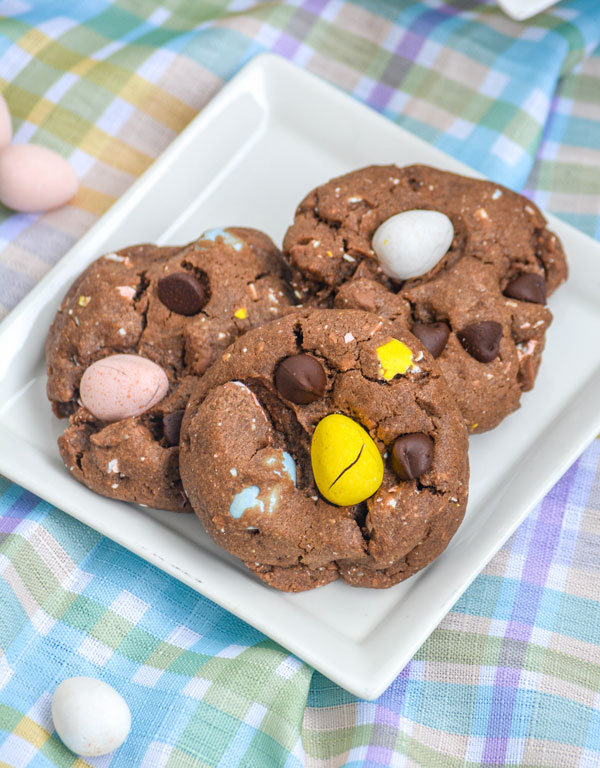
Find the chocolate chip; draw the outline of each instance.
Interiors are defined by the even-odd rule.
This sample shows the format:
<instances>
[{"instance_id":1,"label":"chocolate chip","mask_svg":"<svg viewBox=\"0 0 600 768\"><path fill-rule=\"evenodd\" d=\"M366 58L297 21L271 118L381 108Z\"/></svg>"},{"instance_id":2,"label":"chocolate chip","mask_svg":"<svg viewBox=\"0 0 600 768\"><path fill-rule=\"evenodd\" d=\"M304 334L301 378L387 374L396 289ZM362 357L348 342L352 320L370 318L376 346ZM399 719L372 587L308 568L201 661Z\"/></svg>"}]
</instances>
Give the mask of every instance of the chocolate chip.
<instances>
[{"instance_id":1,"label":"chocolate chip","mask_svg":"<svg viewBox=\"0 0 600 768\"><path fill-rule=\"evenodd\" d=\"M205 288L197 278L186 272L176 272L161 278L158 282L158 295L161 302L170 310L178 314L189 316L197 314L204 307L208 298Z\"/></svg>"},{"instance_id":2,"label":"chocolate chip","mask_svg":"<svg viewBox=\"0 0 600 768\"><path fill-rule=\"evenodd\" d=\"M477 360L484 363L490 362L498 355L500 343L502 336L502 328L501 324L495 321L483 321L469 325L457 334L459 340L466 351Z\"/></svg>"},{"instance_id":3,"label":"chocolate chip","mask_svg":"<svg viewBox=\"0 0 600 768\"><path fill-rule=\"evenodd\" d=\"M163 415L163 434L169 446L174 446L179 444L181 424L185 410L182 409Z\"/></svg>"},{"instance_id":4,"label":"chocolate chip","mask_svg":"<svg viewBox=\"0 0 600 768\"><path fill-rule=\"evenodd\" d=\"M441 322L427 324L423 323L416 323L412 329L412 333L419 339L432 355L435 358L439 357L446 346L450 333L450 329L446 323Z\"/></svg>"},{"instance_id":5,"label":"chocolate chip","mask_svg":"<svg viewBox=\"0 0 600 768\"><path fill-rule=\"evenodd\" d=\"M504 291L504 295L518 300L546 305L546 282L543 276L533 273L522 273L518 275L509 283Z\"/></svg>"},{"instance_id":6,"label":"chocolate chip","mask_svg":"<svg viewBox=\"0 0 600 768\"><path fill-rule=\"evenodd\" d=\"M394 471L401 480L408 480L420 477L432 467L434 443L432 439L424 433L411 433L398 437L394 444L391 456L391 464Z\"/></svg>"},{"instance_id":7,"label":"chocolate chip","mask_svg":"<svg viewBox=\"0 0 600 768\"><path fill-rule=\"evenodd\" d=\"M275 385L281 395L292 402L299 404L308 404L319 398L323 397L327 380L325 371L321 363L312 356L305 354L297 354L285 358L278 367L275 376Z\"/></svg>"}]
</instances>

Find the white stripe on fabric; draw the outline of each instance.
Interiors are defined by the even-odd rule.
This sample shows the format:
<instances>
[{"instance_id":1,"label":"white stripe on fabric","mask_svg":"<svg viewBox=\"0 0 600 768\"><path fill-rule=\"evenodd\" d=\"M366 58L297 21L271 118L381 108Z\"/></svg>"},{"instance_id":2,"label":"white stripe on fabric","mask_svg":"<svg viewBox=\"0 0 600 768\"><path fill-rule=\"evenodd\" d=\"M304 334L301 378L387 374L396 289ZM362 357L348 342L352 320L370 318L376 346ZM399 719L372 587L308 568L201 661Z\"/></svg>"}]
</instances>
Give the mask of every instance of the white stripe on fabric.
<instances>
[{"instance_id":1,"label":"white stripe on fabric","mask_svg":"<svg viewBox=\"0 0 600 768\"><path fill-rule=\"evenodd\" d=\"M204 678L192 678L184 687L181 692L185 695L198 700L202 699L212 684L212 681Z\"/></svg>"},{"instance_id":2,"label":"white stripe on fabric","mask_svg":"<svg viewBox=\"0 0 600 768\"><path fill-rule=\"evenodd\" d=\"M83 656L93 663L99 666L105 666L108 661L114 654L114 650L105 644L89 636L82 641L82 642L77 650L79 654Z\"/></svg>"},{"instance_id":3,"label":"white stripe on fabric","mask_svg":"<svg viewBox=\"0 0 600 768\"><path fill-rule=\"evenodd\" d=\"M149 608L149 604L139 598L126 590L122 590L119 594L109 606L111 610L124 618L133 624L137 624Z\"/></svg>"}]
</instances>

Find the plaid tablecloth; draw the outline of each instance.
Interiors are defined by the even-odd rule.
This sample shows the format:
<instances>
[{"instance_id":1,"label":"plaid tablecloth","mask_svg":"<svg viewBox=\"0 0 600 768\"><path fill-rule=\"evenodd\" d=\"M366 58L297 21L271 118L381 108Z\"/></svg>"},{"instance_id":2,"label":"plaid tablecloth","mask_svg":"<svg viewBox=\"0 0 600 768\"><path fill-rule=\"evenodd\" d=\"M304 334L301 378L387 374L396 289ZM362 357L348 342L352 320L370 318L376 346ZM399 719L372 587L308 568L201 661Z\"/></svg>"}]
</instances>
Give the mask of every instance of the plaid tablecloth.
<instances>
[{"instance_id":1,"label":"plaid tablecloth","mask_svg":"<svg viewBox=\"0 0 600 768\"><path fill-rule=\"evenodd\" d=\"M509 765L596 768L600 762L600 442L593 443L485 569L388 690L374 703L349 695L252 628L152 566L6 480L0 489L0 767L95 766L161 768L244 767L438 766L442 768ZM72 205L43 216L0 212L0 304L5 314L128 187L238 69L260 51L271 50L330 81L393 120L596 237L600 237L600 8L598 0L571 0L522 24L509 20L492 1L289 0L285 2L104 0L0 0L0 87L12 113L16 142L32 141L53 148L68 158L82 181ZM110 682L128 700L133 716L132 733L119 751L103 758L77 759L58 741L50 719L50 696L62 678L89 674Z\"/></svg>"}]
</instances>

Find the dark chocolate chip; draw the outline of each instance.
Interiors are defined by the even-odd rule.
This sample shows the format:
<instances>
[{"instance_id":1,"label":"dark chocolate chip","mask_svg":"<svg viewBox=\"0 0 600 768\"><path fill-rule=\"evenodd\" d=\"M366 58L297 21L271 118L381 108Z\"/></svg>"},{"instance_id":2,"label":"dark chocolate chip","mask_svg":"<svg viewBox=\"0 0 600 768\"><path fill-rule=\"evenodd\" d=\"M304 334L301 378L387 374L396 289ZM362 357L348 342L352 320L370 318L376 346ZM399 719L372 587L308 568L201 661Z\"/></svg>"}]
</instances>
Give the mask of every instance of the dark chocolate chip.
<instances>
[{"instance_id":1,"label":"dark chocolate chip","mask_svg":"<svg viewBox=\"0 0 600 768\"><path fill-rule=\"evenodd\" d=\"M327 380L325 371L321 363L312 356L305 354L297 354L285 358L278 367L275 376L275 385L281 395L292 402L299 404L308 404L319 398L323 397Z\"/></svg>"},{"instance_id":2,"label":"dark chocolate chip","mask_svg":"<svg viewBox=\"0 0 600 768\"><path fill-rule=\"evenodd\" d=\"M185 410L182 409L163 415L163 434L169 446L174 446L179 444L181 424Z\"/></svg>"},{"instance_id":3,"label":"dark chocolate chip","mask_svg":"<svg viewBox=\"0 0 600 768\"><path fill-rule=\"evenodd\" d=\"M514 278L507 286L504 292L505 296L519 300L546 305L546 282L543 276L533 273L521 273Z\"/></svg>"},{"instance_id":4,"label":"dark chocolate chip","mask_svg":"<svg viewBox=\"0 0 600 768\"><path fill-rule=\"evenodd\" d=\"M427 324L423 323L416 323L412 329L412 333L419 339L432 355L435 358L439 357L446 346L450 333L450 329L446 323L441 322Z\"/></svg>"},{"instance_id":5,"label":"dark chocolate chip","mask_svg":"<svg viewBox=\"0 0 600 768\"><path fill-rule=\"evenodd\" d=\"M161 278L158 282L158 295L161 302L170 310L178 314L189 316L197 314L204 307L208 298L205 288L199 280L191 274L186 272L176 272Z\"/></svg>"},{"instance_id":6,"label":"dark chocolate chip","mask_svg":"<svg viewBox=\"0 0 600 768\"><path fill-rule=\"evenodd\" d=\"M477 360L484 363L490 362L498 355L500 343L502 336L502 325L495 321L484 321L470 324L457 334L459 340L466 351Z\"/></svg>"},{"instance_id":7,"label":"dark chocolate chip","mask_svg":"<svg viewBox=\"0 0 600 768\"><path fill-rule=\"evenodd\" d=\"M424 433L410 433L397 438L392 449L391 460L392 469L401 480L408 480L420 477L432 467L434 443L432 439Z\"/></svg>"}]
</instances>

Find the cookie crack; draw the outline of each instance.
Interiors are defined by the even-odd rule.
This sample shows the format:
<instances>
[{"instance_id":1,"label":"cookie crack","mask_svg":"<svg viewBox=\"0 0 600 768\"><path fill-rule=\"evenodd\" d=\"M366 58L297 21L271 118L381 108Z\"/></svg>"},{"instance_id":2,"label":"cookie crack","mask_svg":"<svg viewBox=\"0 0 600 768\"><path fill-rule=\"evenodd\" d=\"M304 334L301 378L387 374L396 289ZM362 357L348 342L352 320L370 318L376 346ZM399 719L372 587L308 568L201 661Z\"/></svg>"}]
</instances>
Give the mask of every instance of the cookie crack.
<instances>
[{"instance_id":1,"label":"cookie crack","mask_svg":"<svg viewBox=\"0 0 600 768\"><path fill-rule=\"evenodd\" d=\"M302 326L300 322L295 324L293 331L296 340L296 344L299 350L302 351L304 338L303 333Z\"/></svg>"},{"instance_id":2,"label":"cookie crack","mask_svg":"<svg viewBox=\"0 0 600 768\"><path fill-rule=\"evenodd\" d=\"M446 492L437 488L436 486L422 484L419 480L416 480L416 487L419 492L424 490L435 496L444 496Z\"/></svg>"},{"instance_id":3,"label":"cookie crack","mask_svg":"<svg viewBox=\"0 0 600 768\"><path fill-rule=\"evenodd\" d=\"M134 345L137 347L141 340L147 325L147 315L149 308L149 302L146 295L150 282L146 277L147 273L145 270L138 274L139 280L133 300L135 311L139 314L141 321L141 329L138 337Z\"/></svg>"},{"instance_id":4,"label":"cookie crack","mask_svg":"<svg viewBox=\"0 0 600 768\"><path fill-rule=\"evenodd\" d=\"M150 283L146 276L148 272L145 270L137 274L139 279L136 288L136 292L133 298L134 305L138 304L140 300L144 297Z\"/></svg>"},{"instance_id":5,"label":"cookie crack","mask_svg":"<svg viewBox=\"0 0 600 768\"><path fill-rule=\"evenodd\" d=\"M308 432L298 420L295 413L273 392L267 388L262 381L254 379L247 379L242 382L255 395L271 425L278 440L286 449L293 445L295 446L296 464L299 469L297 485L299 490L307 491L314 488L310 458L310 452L306 445L309 441ZM276 412L278 407L281 411L280 416ZM286 425L284 418L289 421Z\"/></svg>"}]
</instances>

